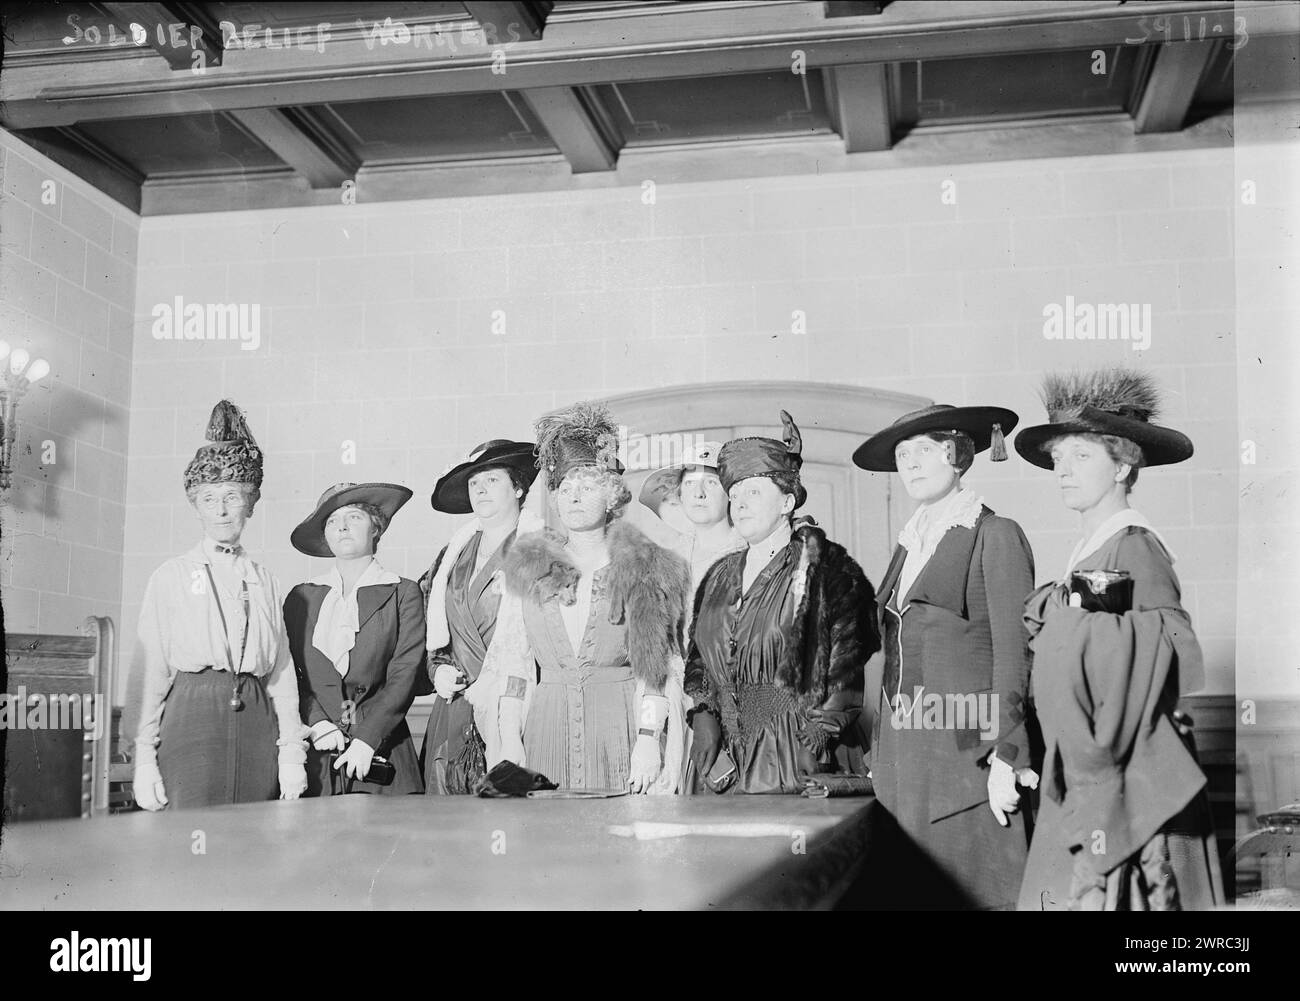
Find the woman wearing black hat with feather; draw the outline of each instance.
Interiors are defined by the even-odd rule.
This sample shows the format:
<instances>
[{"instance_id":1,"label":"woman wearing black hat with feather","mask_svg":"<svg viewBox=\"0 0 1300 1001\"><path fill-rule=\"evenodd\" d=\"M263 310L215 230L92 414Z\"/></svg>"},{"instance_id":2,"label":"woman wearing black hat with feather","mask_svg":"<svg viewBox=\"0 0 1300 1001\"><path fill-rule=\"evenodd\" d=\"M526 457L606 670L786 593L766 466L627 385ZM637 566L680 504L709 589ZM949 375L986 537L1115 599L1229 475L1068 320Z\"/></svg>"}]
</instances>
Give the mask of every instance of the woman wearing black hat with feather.
<instances>
[{"instance_id":1,"label":"woman wearing black hat with feather","mask_svg":"<svg viewBox=\"0 0 1300 1001\"><path fill-rule=\"evenodd\" d=\"M873 729L871 764L876 796L935 865L934 884L916 888L918 906L993 909L1012 909L1027 857L1028 833L1017 783L1034 784L1026 726L1030 661L1020 611L1034 580L1032 551L1017 523L996 515L961 482L976 454L992 447L994 461L1006 460L1003 433L1013 429L1018 415L1003 408L936 405L906 415L868 440L853 454L855 465L873 471L896 471L918 508L904 527L877 596L886 653L881 695Z\"/></svg>"},{"instance_id":2,"label":"woman wearing black hat with feather","mask_svg":"<svg viewBox=\"0 0 1300 1001\"><path fill-rule=\"evenodd\" d=\"M808 497L799 479L802 441L790 414L781 411L785 440L751 436L724 444L718 458L719 477L729 496L732 520L747 546L720 558L706 573L696 594L686 672L686 692L696 703L690 714L693 738L690 756L693 769L713 792L798 793L804 788L803 775L835 770L834 751L844 729L861 707L865 663L880 645L873 615L873 588L855 561L808 518L794 528L791 515ZM723 751L735 766L733 775L710 774Z\"/></svg>"},{"instance_id":3,"label":"woman wearing black hat with feather","mask_svg":"<svg viewBox=\"0 0 1300 1001\"><path fill-rule=\"evenodd\" d=\"M484 742L474 723L472 707L463 693L478 677L495 628L501 596L499 584L504 561L513 544L521 521L521 506L537 473L533 443L494 439L476 446L465 460L454 465L439 478L430 500L434 509L448 514L474 514L473 518L456 531L419 582L426 599L428 670L436 697L429 718L421 754L426 794L469 794L485 773Z\"/></svg>"},{"instance_id":4,"label":"woman wearing black hat with feather","mask_svg":"<svg viewBox=\"0 0 1300 1001\"><path fill-rule=\"evenodd\" d=\"M1046 377L1043 394L1050 422L1020 432L1015 448L1028 461L1055 474L1065 506L1080 514L1080 535L1062 580L1045 584L1026 600L1025 617L1034 653L1033 692L1046 744L1039 816L1019 901L1022 910L1151 910L1206 909L1223 903L1223 888L1203 776L1191 743L1189 722L1175 710L1180 696L1204 684L1202 655L1181 597L1172 553L1152 524L1128 504L1140 468L1181 462L1193 454L1193 444L1183 433L1151 423L1160 406L1156 384L1148 374L1117 367L1084 374Z\"/></svg>"},{"instance_id":5,"label":"woman wearing black hat with feather","mask_svg":"<svg viewBox=\"0 0 1300 1001\"><path fill-rule=\"evenodd\" d=\"M312 749L308 763L309 795L355 792L404 795L423 791L419 767L405 716L413 700L418 676L423 671L425 627L421 597L417 584L385 569L375 558L375 548L395 514L413 494L404 486L382 483L340 483L325 491L312 514L291 532L291 544L306 555L335 558L331 570L292 589L284 603L284 617L299 682L303 718L311 730ZM392 770L384 769L378 759L386 759Z\"/></svg>"}]
</instances>

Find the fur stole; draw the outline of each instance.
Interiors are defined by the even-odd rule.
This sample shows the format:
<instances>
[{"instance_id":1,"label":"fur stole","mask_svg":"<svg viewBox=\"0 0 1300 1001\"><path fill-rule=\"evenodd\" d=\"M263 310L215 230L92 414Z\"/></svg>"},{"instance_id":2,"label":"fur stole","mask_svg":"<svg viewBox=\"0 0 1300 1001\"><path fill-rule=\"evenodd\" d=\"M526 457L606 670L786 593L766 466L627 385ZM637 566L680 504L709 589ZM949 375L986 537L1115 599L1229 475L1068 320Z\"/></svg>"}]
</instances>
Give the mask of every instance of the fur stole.
<instances>
[{"instance_id":1,"label":"fur stole","mask_svg":"<svg viewBox=\"0 0 1300 1001\"><path fill-rule=\"evenodd\" d=\"M633 674L653 691L662 691L668 678L670 659L681 654L683 628L690 589L690 571L685 559L655 544L633 526L617 520L606 531L611 559L606 578L610 623L627 625L627 643ZM518 536L504 563L505 588L521 598L533 597L540 602L557 600L566 605L574 605L580 573L564 549L564 536L550 530Z\"/></svg>"}]
</instances>

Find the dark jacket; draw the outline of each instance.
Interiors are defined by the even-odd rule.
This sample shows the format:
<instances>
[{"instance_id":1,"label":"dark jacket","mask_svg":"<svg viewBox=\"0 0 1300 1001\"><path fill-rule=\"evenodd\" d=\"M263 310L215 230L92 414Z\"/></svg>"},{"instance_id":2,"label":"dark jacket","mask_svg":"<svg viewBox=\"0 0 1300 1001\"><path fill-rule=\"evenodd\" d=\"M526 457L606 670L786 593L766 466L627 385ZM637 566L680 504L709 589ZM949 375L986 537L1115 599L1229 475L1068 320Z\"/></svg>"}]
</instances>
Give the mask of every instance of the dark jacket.
<instances>
[{"instance_id":1,"label":"dark jacket","mask_svg":"<svg viewBox=\"0 0 1300 1001\"><path fill-rule=\"evenodd\" d=\"M302 717L307 726L329 719L351 737L359 738L380 754L387 754L392 748L411 737L404 718L412 703L417 676L424 672L425 619L420 589L415 582L403 578L398 584L373 584L357 590L359 628L346 675L341 679L333 663L312 645L312 636L328 587L307 582L294 587L285 600L284 618L299 684ZM342 708L346 699L353 703L352 722L345 727Z\"/></svg>"},{"instance_id":2,"label":"dark jacket","mask_svg":"<svg viewBox=\"0 0 1300 1001\"><path fill-rule=\"evenodd\" d=\"M892 725L890 700L900 691L912 714L909 760L897 762L900 781L908 785L905 773L915 768L926 768L930 821L938 820L987 800L987 772L979 763L992 751L1016 769L1030 765L1030 747L1026 732L1030 662L1028 635L1023 624L1024 601L1034 585L1033 552L1019 525L984 508L973 528L950 527L906 595L892 602L907 551L898 546L878 590L879 615L885 639L885 681L874 725L873 748L878 748L880 727ZM938 726L925 725L923 704L912 705L918 686L926 696L940 696L948 707L960 696L997 697L996 737L982 740L977 714L958 729L948 719Z\"/></svg>"}]
</instances>

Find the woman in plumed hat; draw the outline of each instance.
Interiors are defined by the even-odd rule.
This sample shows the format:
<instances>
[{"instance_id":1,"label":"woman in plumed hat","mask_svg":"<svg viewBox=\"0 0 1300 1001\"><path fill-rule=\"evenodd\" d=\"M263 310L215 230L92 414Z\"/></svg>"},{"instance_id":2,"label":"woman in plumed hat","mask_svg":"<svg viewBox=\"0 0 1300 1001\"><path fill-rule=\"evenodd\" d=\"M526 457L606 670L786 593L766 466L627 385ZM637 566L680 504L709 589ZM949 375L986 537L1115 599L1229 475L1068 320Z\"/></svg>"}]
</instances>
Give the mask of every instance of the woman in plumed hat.
<instances>
[{"instance_id":1,"label":"woman in plumed hat","mask_svg":"<svg viewBox=\"0 0 1300 1001\"><path fill-rule=\"evenodd\" d=\"M622 480L616 455L617 429L603 406L581 403L538 420L538 463L565 534L549 531L520 533L506 558L498 622L479 679L467 692L486 745L488 766L505 759L538 771L564 788L673 794L678 788L685 734L680 691L681 633L690 578L685 562L619 519L631 495Z\"/></svg>"},{"instance_id":2,"label":"woman in plumed hat","mask_svg":"<svg viewBox=\"0 0 1300 1001\"><path fill-rule=\"evenodd\" d=\"M293 588L285 600L284 617L301 693L303 719L310 728L312 747L308 760L309 794L326 795L348 792L391 794L420 793L423 788L417 759L405 717L414 698L416 682L424 667L425 623L419 586L382 567L374 553L393 516L413 494L407 487L384 483L339 483L325 490L311 514L293 530L289 539L296 550L310 556L334 559L330 570ZM392 764L391 781L368 780L377 756Z\"/></svg>"},{"instance_id":3,"label":"woman in plumed hat","mask_svg":"<svg viewBox=\"0 0 1300 1001\"><path fill-rule=\"evenodd\" d=\"M472 707L462 694L478 677L495 628L500 597L499 583L504 559L513 544L521 517L521 506L536 475L534 444L494 438L475 447L464 461L454 464L437 482L430 501L434 509L445 513L475 516L457 530L419 582L426 599L428 670L436 697L429 718L421 754L426 794L469 794L477 782L485 773L484 744L474 724Z\"/></svg>"},{"instance_id":4,"label":"woman in plumed hat","mask_svg":"<svg viewBox=\"0 0 1300 1001\"><path fill-rule=\"evenodd\" d=\"M992 448L994 461L1006 460L1004 437L1019 421L1015 412L1000 407L937 405L907 414L866 441L852 456L856 466L875 472L895 471L917 507L902 531L877 595L885 655L881 695L872 730L871 767L876 796L934 864L933 885L917 888L919 905L1007 910L1014 906L1029 847L1027 820L1020 810L1021 784L1033 786L1027 721L1030 660L1021 616L1024 599L1034 585L1033 553L1018 523L993 513L962 481L976 454Z\"/></svg>"},{"instance_id":5,"label":"woman in plumed hat","mask_svg":"<svg viewBox=\"0 0 1300 1001\"><path fill-rule=\"evenodd\" d=\"M1153 423L1159 412L1159 390L1150 375L1120 367L1046 377L1042 394L1050 422L1023 430L1014 441L1017 451L1030 463L1053 472L1065 506L1079 514L1080 533L1061 580L1043 585L1024 605L1034 656L1033 692L1046 744L1038 820L1019 902L1020 909L1139 910L1202 909L1220 905L1224 898L1204 778L1191 744L1190 723L1175 710L1180 696L1203 686L1202 655L1181 597L1172 552L1148 519L1129 505L1129 495L1142 468L1178 463L1192 456L1193 444L1183 433Z\"/></svg>"},{"instance_id":6,"label":"woman in plumed hat","mask_svg":"<svg viewBox=\"0 0 1300 1001\"><path fill-rule=\"evenodd\" d=\"M276 798L296 799L305 789L306 730L299 716L298 691L281 612L282 597L277 580L243 551L239 538L260 497L264 457L237 406L223 399L213 408L203 444L185 470L183 486L204 533L201 541L186 553L167 561L151 576L143 598L136 655L145 679L136 747L133 785L136 802L146 810L198 807Z\"/></svg>"},{"instance_id":7,"label":"woman in plumed hat","mask_svg":"<svg viewBox=\"0 0 1300 1001\"><path fill-rule=\"evenodd\" d=\"M791 516L808 496L799 479L802 444L795 422L783 410L784 440L756 437L736 439L721 447L718 463L720 480L729 495L731 518L747 546L722 557L708 570L696 594L686 675L686 693L696 701L691 713L693 769L714 792L799 793L804 785L800 774L834 770L833 753L844 728L861 704L865 663L880 646L872 609L874 589L854 560L808 518L794 528ZM734 765L734 778L710 773L724 749Z\"/></svg>"}]
</instances>

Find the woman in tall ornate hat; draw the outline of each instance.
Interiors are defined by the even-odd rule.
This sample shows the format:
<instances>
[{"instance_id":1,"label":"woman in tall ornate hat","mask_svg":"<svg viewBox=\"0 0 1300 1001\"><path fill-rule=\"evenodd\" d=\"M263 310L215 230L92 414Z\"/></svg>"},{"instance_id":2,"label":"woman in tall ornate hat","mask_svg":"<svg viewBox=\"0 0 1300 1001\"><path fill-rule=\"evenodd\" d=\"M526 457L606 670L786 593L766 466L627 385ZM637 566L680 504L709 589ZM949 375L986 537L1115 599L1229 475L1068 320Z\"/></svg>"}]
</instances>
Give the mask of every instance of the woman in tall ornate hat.
<instances>
[{"instance_id":1,"label":"woman in tall ornate hat","mask_svg":"<svg viewBox=\"0 0 1300 1001\"><path fill-rule=\"evenodd\" d=\"M1149 910L1210 908L1224 899L1204 776L1197 762L1187 721L1175 710L1179 697L1204 685L1203 657L1181 598L1172 552L1151 523L1128 503L1140 469L1184 461L1194 453L1191 441L1182 433L1153 423L1159 412L1159 389L1150 375L1118 367L1082 374L1047 376L1042 394L1050 422L1020 432L1015 448L1028 461L1055 474L1064 505L1080 515L1080 534L1061 580L1043 585L1024 605L1034 656L1033 692L1046 743L1039 814L1019 903L1020 909Z\"/></svg>"},{"instance_id":2,"label":"woman in tall ornate hat","mask_svg":"<svg viewBox=\"0 0 1300 1001\"><path fill-rule=\"evenodd\" d=\"M485 772L484 743L474 724L472 707L462 694L478 677L495 628L501 592L498 586L505 557L512 547L521 518L521 505L537 473L533 443L494 439L476 446L467 458L447 470L438 481L431 497L432 508L450 514L474 514L473 518L457 530L419 582L426 599L428 668L436 695L421 752L426 794L468 794Z\"/></svg>"},{"instance_id":3,"label":"woman in tall ornate hat","mask_svg":"<svg viewBox=\"0 0 1300 1001\"><path fill-rule=\"evenodd\" d=\"M718 474L718 457L723 443L712 441L702 441L686 447L679 463L654 471L644 482L638 498L641 505L656 516L646 524L645 532L653 540L683 556L690 564L692 596L709 567L725 554L744 547L745 542L730 521L728 498ZM668 511L670 507L680 511L683 523L680 529L669 523Z\"/></svg>"},{"instance_id":4,"label":"woman in tall ornate hat","mask_svg":"<svg viewBox=\"0 0 1300 1001\"><path fill-rule=\"evenodd\" d=\"M548 531L519 534L506 558L498 623L478 680L467 692L486 745L488 766L506 758L540 772L564 788L629 790L635 793L673 793L678 786L685 735L680 693L681 633L690 578L685 562L619 519L631 496L620 476L616 455L617 429L603 406L581 403L538 420L538 462L566 535Z\"/></svg>"},{"instance_id":5,"label":"woman in tall ornate hat","mask_svg":"<svg viewBox=\"0 0 1300 1001\"><path fill-rule=\"evenodd\" d=\"M873 725L871 768L877 797L936 866L936 886L920 892L930 906L1010 909L1014 906L1028 851L1028 830L1018 783L1033 786L1027 720L1030 659L1021 618L1024 599L1034 585L1033 553L1018 523L996 515L961 481L977 454L991 448L993 461L1006 460L1004 437L1018 422L1017 414L1001 407L935 405L903 416L860 446L853 455L856 466L873 471L895 471L918 507L904 527L877 596L885 653L881 698Z\"/></svg>"},{"instance_id":6,"label":"woman in tall ornate hat","mask_svg":"<svg viewBox=\"0 0 1300 1001\"><path fill-rule=\"evenodd\" d=\"M387 794L419 793L423 789L418 762L405 717L414 699L416 682L424 670L425 626L422 597L416 584L382 567L374 553L393 516L413 494L407 487L384 483L339 483L325 490L311 514L291 532L291 545L305 555L334 559L327 572L293 588L284 602L284 616L301 693L303 718L310 728L312 745L308 764L309 794L326 795L348 792Z\"/></svg>"},{"instance_id":7,"label":"woman in tall ornate hat","mask_svg":"<svg viewBox=\"0 0 1300 1001\"><path fill-rule=\"evenodd\" d=\"M729 494L731 517L747 547L723 556L707 571L695 597L685 691L697 701L692 713L692 766L714 792L797 793L804 787L801 774L833 770L832 755L846 724L861 705L865 663L880 646L872 610L873 588L855 561L808 518L794 528L791 515L808 496L800 481L802 441L790 414L781 411L785 441L759 437L739 438L721 447L718 464L720 480ZM724 749L735 764L735 778L706 778Z\"/></svg>"},{"instance_id":8,"label":"woman in tall ornate hat","mask_svg":"<svg viewBox=\"0 0 1300 1001\"><path fill-rule=\"evenodd\" d=\"M137 803L148 811L275 799L299 797L305 789L306 730L299 717L297 685L282 617L280 586L270 572L247 556L240 545L240 535L261 494L263 455L237 406L223 399L213 408L206 434L207 440L184 471L184 488L204 533L201 542L181 556L168 560L151 576L143 599L136 655L145 679L135 754L134 793Z\"/></svg>"}]
</instances>

